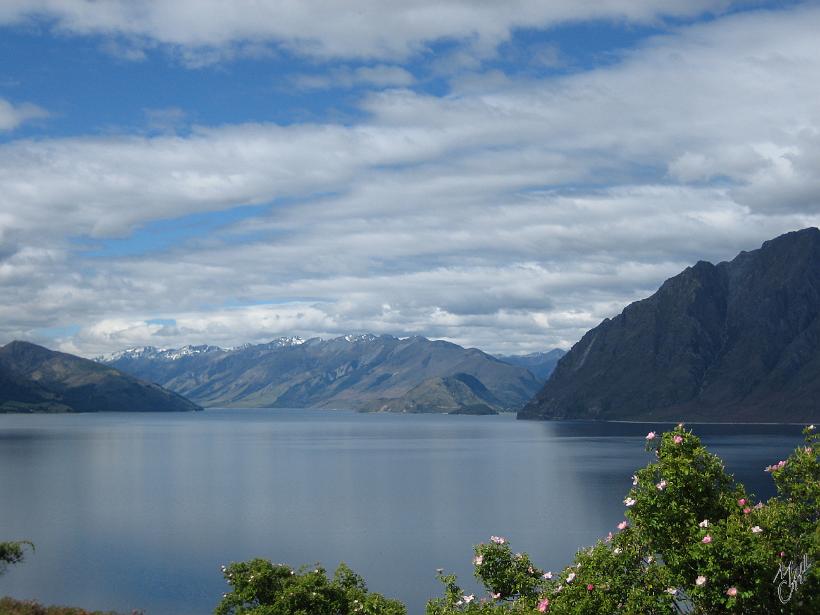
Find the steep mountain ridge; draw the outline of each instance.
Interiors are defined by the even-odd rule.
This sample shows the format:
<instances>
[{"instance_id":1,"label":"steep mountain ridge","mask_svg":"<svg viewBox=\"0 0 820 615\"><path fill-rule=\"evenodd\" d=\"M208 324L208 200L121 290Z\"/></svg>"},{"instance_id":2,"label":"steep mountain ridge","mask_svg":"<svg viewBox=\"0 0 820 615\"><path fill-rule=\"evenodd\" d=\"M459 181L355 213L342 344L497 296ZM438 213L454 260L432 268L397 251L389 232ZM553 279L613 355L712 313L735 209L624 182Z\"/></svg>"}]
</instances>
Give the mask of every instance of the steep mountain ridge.
<instances>
[{"instance_id":1,"label":"steep mountain ridge","mask_svg":"<svg viewBox=\"0 0 820 615\"><path fill-rule=\"evenodd\" d=\"M111 411L189 411L202 409L184 398L157 385L144 382L110 367L82 358L48 349L28 342L14 341L0 348L0 412L88 412Z\"/></svg>"},{"instance_id":2,"label":"steep mountain ridge","mask_svg":"<svg viewBox=\"0 0 820 615\"><path fill-rule=\"evenodd\" d=\"M505 363L477 349L466 349L449 342L416 337L401 339L392 336L364 334L339 337L327 340L314 338L296 343L284 343L279 340L266 344L244 346L234 349L182 354L172 351L120 353L105 363L139 377L156 382L206 406L245 407L334 407L367 410L449 412L484 402L492 411L517 409L538 390L540 383L527 369ZM479 381L471 389L456 377L460 373ZM485 389L490 393L484 398L474 392Z\"/></svg>"},{"instance_id":3,"label":"steep mountain ridge","mask_svg":"<svg viewBox=\"0 0 820 615\"><path fill-rule=\"evenodd\" d=\"M739 254L734 260L716 265L702 261L666 281L654 295L625 307L622 313L590 330L558 363L553 374L538 395L520 411L519 418L741 421L786 422L814 421L820 418L820 229L808 228L765 242L760 249Z\"/></svg>"}]
</instances>

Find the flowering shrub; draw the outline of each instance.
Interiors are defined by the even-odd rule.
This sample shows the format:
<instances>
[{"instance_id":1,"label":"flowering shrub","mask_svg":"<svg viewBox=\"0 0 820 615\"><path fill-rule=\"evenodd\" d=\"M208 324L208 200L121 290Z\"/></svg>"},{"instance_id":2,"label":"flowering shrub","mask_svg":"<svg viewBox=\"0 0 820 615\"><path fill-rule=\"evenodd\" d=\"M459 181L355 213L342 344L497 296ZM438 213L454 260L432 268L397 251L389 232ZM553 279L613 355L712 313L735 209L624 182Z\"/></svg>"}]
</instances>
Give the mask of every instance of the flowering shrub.
<instances>
[{"instance_id":1,"label":"flowering shrub","mask_svg":"<svg viewBox=\"0 0 820 615\"><path fill-rule=\"evenodd\" d=\"M504 538L492 536L489 543L476 546L473 560L476 576L487 589L487 596L478 598L471 594L465 594L458 585L455 576L439 573L439 579L445 586L445 594L443 598L429 601L426 612L430 615L442 615L455 612L474 613L529 613L536 604L538 595L544 584L544 572L535 567L526 554L514 553Z\"/></svg>"},{"instance_id":2,"label":"flowering shrub","mask_svg":"<svg viewBox=\"0 0 820 615\"><path fill-rule=\"evenodd\" d=\"M214 611L218 615L406 615L406 608L399 602L385 598L379 594L368 592L363 579L344 564L339 566L331 580L322 567L304 568L297 571L283 564L275 564L263 559L255 559L248 562L235 563L223 568L223 574L232 591L223 595L223 599Z\"/></svg>"},{"instance_id":3,"label":"flowering shrub","mask_svg":"<svg viewBox=\"0 0 820 615\"><path fill-rule=\"evenodd\" d=\"M444 597L428 602L427 615L543 613L589 615L619 613L638 615L683 613L820 614L820 572L812 563L820 559L820 438L812 425L804 431L805 443L788 458L765 468L774 478L778 494L767 502L759 502L727 474L719 458L709 453L692 433L680 425L667 434L648 433L647 448L657 459L634 475L632 488L624 499L626 519L592 547L578 552L572 564L559 573L541 573L525 554L514 554L505 540L496 538L475 548L475 575L487 588L487 596L464 595L453 575L438 575L445 586Z\"/></svg>"}]
</instances>

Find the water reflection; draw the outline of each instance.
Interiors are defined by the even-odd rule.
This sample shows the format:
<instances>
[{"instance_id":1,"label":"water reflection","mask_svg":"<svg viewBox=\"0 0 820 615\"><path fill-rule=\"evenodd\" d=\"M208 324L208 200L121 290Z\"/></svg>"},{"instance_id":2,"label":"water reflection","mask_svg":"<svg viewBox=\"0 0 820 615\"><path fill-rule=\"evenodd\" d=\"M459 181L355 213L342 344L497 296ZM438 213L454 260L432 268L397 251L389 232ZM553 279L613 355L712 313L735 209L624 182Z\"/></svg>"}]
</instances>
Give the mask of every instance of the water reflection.
<instances>
[{"instance_id":1,"label":"water reflection","mask_svg":"<svg viewBox=\"0 0 820 615\"><path fill-rule=\"evenodd\" d=\"M293 564L322 562L331 569L342 559L366 577L371 588L406 601L411 613L421 613L426 599L441 592L434 577L437 566L459 573L470 586L472 545L498 533L509 537L514 548L529 551L536 562L555 570L566 563L576 549L606 534L622 518L630 474L651 459L643 450L643 435L657 425L517 422L510 417L471 417L379 415L306 411L209 411L192 415L0 416L0 493L11 494L0 510L0 537L33 539L38 552L0 578L0 594L104 609L144 608L149 615L209 614L226 586L219 573L220 563L260 556ZM766 426L695 426L709 446L726 459L728 468L760 495L771 495L771 481L761 468L786 455L799 442L799 428Z\"/></svg>"}]
</instances>

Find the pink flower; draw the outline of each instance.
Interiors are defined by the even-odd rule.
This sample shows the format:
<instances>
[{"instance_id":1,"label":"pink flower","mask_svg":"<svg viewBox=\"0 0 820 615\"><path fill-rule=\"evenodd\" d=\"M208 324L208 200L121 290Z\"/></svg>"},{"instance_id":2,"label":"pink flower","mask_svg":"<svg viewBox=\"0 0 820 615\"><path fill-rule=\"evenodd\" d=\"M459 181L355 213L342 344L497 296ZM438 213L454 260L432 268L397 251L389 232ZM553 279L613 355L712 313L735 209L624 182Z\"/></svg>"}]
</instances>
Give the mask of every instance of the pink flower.
<instances>
[{"instance_id":1,"label":"pink flower","mask_svg":"<svg viewBox=\"0 0 820 615\"><path fill-rule=\"evenodd\" d=\"M731 587L726 590L726 594L731 597L733 597L737 595L738 590L734 587Z\"/></svg>"},{"instance_id":2,"label":"pink flower","mask_svg":"<svg viewBox=\"0 0 820 615\"><path fill-rule=\"evenodd\" d=\"M701 542L705 544L708 544L712 542L712 538L711 536L707 534L708 535L704 536Z\"/></svg>"},{"instance_id":3,"label":"pink flower","mask_svg":"<svg viewBox=\"0 0 820 615\"><path fill-rule=\"evenodd\" d=\"M746 506L743 510L744 515L745 514L749 514L751 512L751 508L747 507Z\"/></svg>"},{"instance_id":4,"label":"pink flower","mask_svg":"<svg viewBox=\"0 0 820 615\"><path fill-rule=\"evenodd\" d=\"M496 544L504 544L508 541L503 537L497 536L491 536L490 538L491 542L495 543Z\"/></svg>"},{"instance_id":5,"label":"pink flower","mask_svg":"<svg viewBox=\"0 0 820 615\"><path fill-rule=\"evenodd\" d=\"M737 501L738 505L742 507L743 506L746 504L746 499L744 498L742 498Z\"/></svg>"},{"instance_id":6,"label":"pink flower","mask_svg":"<svg viewBox=\"0 0 820 615\"><path fill-rule=\"evenodd\" d=\"M683 441L683 437L679 435L675 435L673 438L673 440L674 444L678 445L682 443Z\"/></svg>"},{"instance_id":7,"label":"pink flower","mask_svg":"<svg viewBox=\"0 0 820 615\"><path fill-rule=\"evenodd\" d=\"M783 551L782 550L779 554L779 555L781 558L785 557L785 552Z\"/></svg>"},{"instance_id":8,"label":"pink flower","mask_svg":"<svg viewBox=\"0 0 820 615\"><path fill-rule=\"evenodd\" d=\"M702 586L707 582L707 578L705 576L701 575L697 577L695 582L697 586Z\"/></svg>"},{"instance_id":9,"label":"pink flower","mask_svg":"<svg viewBox=\"0 0 820 615\"><path fill-rule=\"evenodd\" d=\"M666 480L662 480L656 484L656 488L659 490L664 490L667 486L668 484Z\"/></svg>"},{"instance_id":10,"label":"pink flower","mask_svg":"<svg viewBox=\"0 0 820 615\"><path fill-rule=\"evenodd\" d=\"M647 435L645 439L647 440L651 440L655 439L657 435L655 431L650 431Z\"/></svg>"},{"instance_id":11,"label":"pink flower","mask_svg":"<svg viewBox=\"0 0 820 615\"><path fill-rule=\"evenodd\" d=\"M752 533L756 533L754 534L760 533L763 531L761 527L759 526L755 526L751 528Z\"/></svg>"},{"instance_id":12,"label":"pink flower","mask_svg":"<svg viewBox=\"0 0 820 615\"><path fill-rule=\"evenodd\" d=\"M594 585L592 584L588 584L587 586L587 590L589 591L593 591L594 589Z\"/></svg>"},{"instance_id":13,"label":"pink flower","mask_svg":"<svg viewBox=\"0 0 820 615\"><path fill-rule=\"evenodd\" d=\"M764 506L765 505L761 502L758 502L754 507L754 509L758 509L758 510L763 508Z\"/></svg>"},{"instance_id":14,"label":"pink flower","mask_svg":"<svg viewBox=\"0 0 820 615\"><path fill-rule=\"evenodd\" d=\"M478 566L482 565L483 561L483 555L478 555L474 557L473 561L474 565Z\"/></svg>"},{"instance_id":15,"label":"pink flower","mask_svg":"<svg viewBox=\"0 0 820 615\"><path fill-rule=\"evenodd\" d=\"M619 523L617 527L619 530L623 530L629 527L627 521L623 521Z\"/></svg>"},{"instance_id":16,"label":"pink flower","mask_svg":"<svg viewBox=\"0 0 820 615\"><path fill-rule=\"evenodd\" d=\"M787 460L782 460L777 463L769 466L765 469L765 471L770 472L776 471L781 469L787 464Z\"/></svg>"},{"instance_id":17,"label":"pink flower","mask_svg":"<svg viewBox=\"0 0 820 615\"><path fill-rule=\"evenodd\" d=\"M548 598L545 598L539 602L537 607L539 612L546 612L549 608L549 602Z\"/></svg>"},{"instance_id":18,"label":"pink flower","mask_svg":"<svg viewBox=\"0 0 820 615\"><path fill-rule=\"evenodd\" d=\"M604 541L608 543L612 541L613 537L613 535L611 531L610 531Z\"/></svg>"}]
</instances>

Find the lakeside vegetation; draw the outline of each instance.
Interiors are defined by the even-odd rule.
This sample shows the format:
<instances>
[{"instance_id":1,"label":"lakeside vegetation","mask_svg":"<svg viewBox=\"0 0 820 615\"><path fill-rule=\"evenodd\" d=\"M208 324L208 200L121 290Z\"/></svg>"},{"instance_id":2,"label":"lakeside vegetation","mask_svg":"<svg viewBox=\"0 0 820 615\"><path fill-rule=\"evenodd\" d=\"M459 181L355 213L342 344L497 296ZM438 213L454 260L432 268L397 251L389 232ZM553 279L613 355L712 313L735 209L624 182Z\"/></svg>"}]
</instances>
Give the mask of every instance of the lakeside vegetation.
<instances>
[{"instance_id":1,"label":"lakeside vegetation","mask_svg":"<svg viewBox=\"0 0 820 615\"><path fill-rule=\"evenodd\" d=\"M464 593L455 576L438 571L444 594L427 602L427 615L534 615L538 613L601 615L617 612L635 615L688 613L785 614L807 615L820 612L820 574L815 563L820 557L820 437L813 425L804 430L804 442L786 459L775 461L766 469L774 480L777 495L763 503L726 473L722 460L707 451L698 437L681 425L665 434L648 433L645 446L654 460L633 476L633 486L624 499L625 518L594 545L579 551L570 565L556 573L539 568L526 553L515 553L505 538L496 535L474 549L475 575L487 590L484 596ZM342 564L331 578L321 566L296 570L286 565L258 559L226 566L222 571L230 587L214 611L219 615L406 615L406 608L398 602L367 590L364 580ZM23 543L5 543L6 563L16 563L23 558Z\"/></svg>"},{"instance_id":2,"label":"lakeside vegetation","mask_svg":"<svg viewBox=\"0 0 820 615\"><path fill-rule=\"evenodd\" d=\"M125 615L110 611L88 611L84 609L74 607L54 606L44 606L33 600L18 600L8 597L4 597L0 599L0 614L5 615ZM135 611L128 615L143 615L142 612Z\"/></svg>"}]
</instances>

